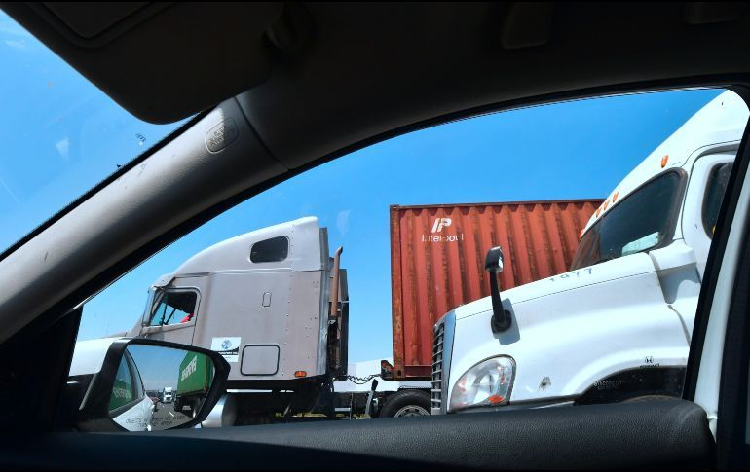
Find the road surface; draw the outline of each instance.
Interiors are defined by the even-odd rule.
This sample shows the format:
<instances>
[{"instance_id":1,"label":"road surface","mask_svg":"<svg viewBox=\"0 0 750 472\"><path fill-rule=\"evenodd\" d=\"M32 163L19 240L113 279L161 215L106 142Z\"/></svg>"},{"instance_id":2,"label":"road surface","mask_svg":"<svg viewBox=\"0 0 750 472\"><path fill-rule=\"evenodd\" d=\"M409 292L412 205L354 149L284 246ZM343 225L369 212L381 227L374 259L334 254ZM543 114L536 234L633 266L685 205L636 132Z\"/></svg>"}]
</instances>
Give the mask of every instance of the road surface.
<instances>
[{"instance_id":1,"label":"road surface","mask_svg":"<svg viewBox=\"0 0 750 472\"><path fill-rule=\"evenodd\" d=\"M174 427L190 420L191 418L181 413L175 412L173 407L174 403L168 403L166 404L158 402L151 419L151 424L152 430L162 430Z\"/></svg>"}]
</instances>

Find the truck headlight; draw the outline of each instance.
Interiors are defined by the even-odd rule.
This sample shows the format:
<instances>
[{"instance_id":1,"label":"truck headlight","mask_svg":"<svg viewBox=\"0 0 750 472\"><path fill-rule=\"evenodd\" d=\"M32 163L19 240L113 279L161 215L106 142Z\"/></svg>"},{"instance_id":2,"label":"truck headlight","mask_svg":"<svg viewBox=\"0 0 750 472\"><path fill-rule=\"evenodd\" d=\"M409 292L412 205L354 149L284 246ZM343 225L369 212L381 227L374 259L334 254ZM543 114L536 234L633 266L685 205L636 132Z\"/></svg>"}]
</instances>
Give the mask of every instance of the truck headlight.
<instances>
[{"instance_id":1,"label":"truck headlight","mask_svg":"<svg viewBox=\"0 0 750 472\"><path fill-rule=\"evenodd\" d=\"M449 405L449 410L458 410L478 406L498 406L506 404L509 400L514 377L515 365L514 360L507 356L499 356L482 361L471 368L456 382L451 393Z\"/></svg>"}]
</instances>

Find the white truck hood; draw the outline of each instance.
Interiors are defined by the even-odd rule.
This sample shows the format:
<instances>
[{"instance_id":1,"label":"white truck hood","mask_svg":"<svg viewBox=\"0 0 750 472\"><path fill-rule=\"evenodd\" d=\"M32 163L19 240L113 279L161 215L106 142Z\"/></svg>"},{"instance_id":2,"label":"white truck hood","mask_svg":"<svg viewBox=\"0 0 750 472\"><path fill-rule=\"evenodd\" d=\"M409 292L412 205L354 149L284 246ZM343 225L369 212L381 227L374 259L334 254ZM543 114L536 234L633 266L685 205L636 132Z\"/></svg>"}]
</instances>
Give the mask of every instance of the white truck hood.
<instances>
[{"instance_id":1,"label":"white truck hood","mask_svg":"<svg viewBox=\"0 0 750 472\"><path fill-rule=\"evenodd\" d=\"M501 292L503 305L511 314L511 327L507 330L496 334L491 328L492 306L489 297L456 309L455 333L450 370L451 386L479 360L498 355L507 355L516 361L516 370L511 402L530 401L581 394L598 380L628 369L639 368L653 358L653 365L676 366L685 365L689 340L689 333L680 315L665 300L652 255L645 253L638 253L572 272L562 274Z\"/></svg>"},{"instance_id":2,"label":"white truck hood","mask_svg":"<svg viewBox=\"0 0 750 472\"><path fill-rule=\"evenodd\" d=\"M518 306L519 304L573 290L578 290L585 287L654 271L654 266L649 256L645 252L620 258L575 271L557 275L506 290L501 290L501 295L504 305ZM461 319L492 310L491 297L486 297L469 304L456 308L455 313L457 319Z\"/></svg>"}]
</instances>

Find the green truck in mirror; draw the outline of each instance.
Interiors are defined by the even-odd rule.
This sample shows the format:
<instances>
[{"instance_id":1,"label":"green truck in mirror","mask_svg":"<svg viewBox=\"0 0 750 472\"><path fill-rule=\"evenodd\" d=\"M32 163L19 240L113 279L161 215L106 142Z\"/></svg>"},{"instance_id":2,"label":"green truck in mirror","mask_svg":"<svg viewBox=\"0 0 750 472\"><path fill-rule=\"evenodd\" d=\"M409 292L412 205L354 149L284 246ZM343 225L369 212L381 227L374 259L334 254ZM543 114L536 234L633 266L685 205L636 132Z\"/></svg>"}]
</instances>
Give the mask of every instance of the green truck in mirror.
<instances>
[{"instance_id":1,"label":"green truck in mirror","mask_svg":"<svg viewBox=\"0 0 750 472\"><path fill-rule=\"evenodd\" d=\"M180 364L174 402L174 410L190 417L195 417L196 413L200 410L204 402L213 378L213 363L208 357L200 353L192 352L188 352Z\"/></svg>"},{"instance_id":2,"label":"green truck in mirror","mask_svg":"<svg viewBox=\"0 0 750 472\"><path fill-rule=\"evenodd\" d=\"M208 394L213 377L213 361L207 356L199 352L154 345L130 345L125 350L116 373L109 402L109 416L119 425L130 431L147 431L169 429L192 420L202 408ZM166 391L175 391L174 401L158 393Z\"/></svg>"}]
</instances>

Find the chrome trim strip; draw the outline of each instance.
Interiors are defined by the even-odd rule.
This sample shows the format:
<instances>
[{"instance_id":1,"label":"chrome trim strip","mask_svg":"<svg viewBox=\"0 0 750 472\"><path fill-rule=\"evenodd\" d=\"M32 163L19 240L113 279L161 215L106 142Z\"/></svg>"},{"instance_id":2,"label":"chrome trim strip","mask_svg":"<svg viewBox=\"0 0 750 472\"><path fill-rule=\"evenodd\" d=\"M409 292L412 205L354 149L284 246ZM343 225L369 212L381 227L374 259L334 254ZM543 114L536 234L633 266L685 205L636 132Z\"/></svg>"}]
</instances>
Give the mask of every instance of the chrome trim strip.
<instances>
[{"instance_id":1,"label":"chrome trim strip","mask_svg":"<svg viewBox=\"0 0 750 472\"><path fill-rule=\"evenodd\" d=\"M439 408L432 408L432 383L431 386L431 414L436 415L447 414L448 388L450 377L451 360L453 348L453 342L455 334L456 317L454 311L450 311L445 315L433 326L433 357L438 354L434 350L437 345L435 337L439 334L442 338L442 347L439 353L440 362L438 366L436 361L433 361L431 381L437 372L440 376L440 404Z\"/></svg>"},{"instance_id":2,"label":"chrome trim strip","mask_svg":"<svg viewBox=\"0 0 750 472\"><path fill-rule=\"evenodd\" d=\"M431 415L439 415L442 402L443 352L444 342L444 324L441 318L433 327L432 349L431 350L432 355L431 358L432 364L430 382L430 409Z\"/></svg>"},{"instance_id":3,"label":"chrome trim strip","mask_svg":"<svg viewBox=\"0 0 750 472\"><path fill-rule=\"evenodd\" d=\"M440 411L444 416L447 412L449 400L449 394L448 389L450 381L450 377L452 354L454 343L456 320L455 312L451 310L444 318L443 351L443 373L441 383L441 394L442 398Z\"/></svg>"}]
</instances>

